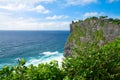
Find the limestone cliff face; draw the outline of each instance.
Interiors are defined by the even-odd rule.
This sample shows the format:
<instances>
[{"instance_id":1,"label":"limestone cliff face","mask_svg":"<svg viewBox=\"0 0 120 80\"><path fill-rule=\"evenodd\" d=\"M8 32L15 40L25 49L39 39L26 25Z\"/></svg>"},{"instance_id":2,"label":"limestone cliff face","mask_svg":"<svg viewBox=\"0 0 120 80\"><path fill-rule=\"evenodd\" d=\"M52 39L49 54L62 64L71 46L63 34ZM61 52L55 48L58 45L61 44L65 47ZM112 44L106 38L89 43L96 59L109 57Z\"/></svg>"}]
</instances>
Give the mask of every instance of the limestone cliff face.
<instances>
[{"instance_id":1,"label":"limestone cliff face","mask_svg":"<svg viewBox=\"0 0 120 80\"><path fill-rule=\"evenodd\" d=\"M71 54L72 47L77 47L77 46L79 43L90 42L92 43L93 41L97 39L97 38L95 39L96 34L97 36L101 36L103 37L99 39L97 44L99 47L106 43L107 42L112 40L117 37L120 37L120 24L116 24L112 22L116 22L114 21L109 20L111 19L99 18L90 18L88 19L87 19L83 21L72 22L70 25L70 32L71 32L65 46L64 51L64 55L65 57ZM98 34L100 33L103 35Z\"/></svg>"}]
</instances>

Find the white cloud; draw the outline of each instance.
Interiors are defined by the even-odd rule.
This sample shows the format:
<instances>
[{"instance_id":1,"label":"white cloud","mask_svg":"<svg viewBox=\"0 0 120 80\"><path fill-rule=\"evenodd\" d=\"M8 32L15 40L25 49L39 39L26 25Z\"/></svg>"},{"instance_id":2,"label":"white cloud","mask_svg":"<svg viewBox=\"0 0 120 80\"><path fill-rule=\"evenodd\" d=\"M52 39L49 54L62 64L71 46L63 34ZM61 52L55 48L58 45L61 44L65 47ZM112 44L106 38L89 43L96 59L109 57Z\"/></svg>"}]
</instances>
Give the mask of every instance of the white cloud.
<instances>
[{"instance_id":1,"label":"white cloud","mask_svg":"<svg viewBox=\"0 0 120 80\"><path fill-rule=\"evenodd\" d=\"M0 15L4 15L11 16L12 14L11 13L1 12L0 11Z\"/></svg>"},{"instance_id":2,"label":"white cloud","mask_svg":"<svg viewBox=\"0 0 120 80\"><path fill-rule=\"evenodd\" d=\"M46 9L41 5L39 5L37 6L28 10L33 11L37 11L35 12L46 14L50 12L50 11Z\"/></svg>"},{"instance_id":3,"label":"white cloud","mask_svg":"<svg viewBox=\"0 0 120 80\"><path fill-rule=\"evenodd\" d=\"M1 19L0 24L0 30L69 30L69 23L71 22L65 21L56 21L42 22L41 20L30 18L16 17L10 16L12 15L1 14L0 17L0 21Z\"/></svg>"},{"instance_id":4,"label":"white cloud","mask_svg":"<svg viewBox=\"0 0 120 80\"><path fill-rule=\"evenodd\" d=\"M35 6L37 7L29 6L28 6L24 4L15 5L13 4L10 4L6 5L0 5L0 9L4 9L10 11L32 11L37 12L43 14L49 13L50 11L46 9L46 8L41 5Z\"/></svg>"},{"instance_id":5,"label":"white cloud","mask_svg":"<svg viewBox=\"0 0 120 80\"><path fill-rule=\"evenodd\" d=\"M108 0L109 3L120 1L120 0Z\"/></svg>"},{"instance_id":6,"label":"white cloud","mask_svg":"<svg viewBox=\"0 0 120 80\"><path fill-rule=\"evenodd\" d=\"M65 0L67 1L67 5L84 5L92 3L96 3L98 1L96 0Z\"/></svg>"},{"instance_id":7,"label":"white cloud","mask_svg":"<svg viewBox=\"0 0 120 80\"><path fill-rule=\"evenodd\" d=\"M28 8L26 5L22 4L17 5L9 4L7 5L0 5L0 9L4 9L8 10L13 11L23 10Z\"/></svg>"},{"instance_id":8,"label":"white cloud","mask_svg":"<svg viewBox=\"0 0 120 80\"><path fill-rule=\"evenodd\" d=\"M57 0L0 0L0 3L9 3L20 4L18 3L22 4L20 3L25 4L29 4L42 3L42 2L47 3L51 3Z\"/></svg>"},{"instance_id":9,"label":"white cloud","mask_svg":"<svg viewBox=\"0 0 120 80\"><path fill-rule=\"evenodd\" d=\"M68 18L68 16L62 15L56 16L58 15L56 15L52 16L46 17L47 20L51 20L62 19Z\"/></svg>"},{"instance_id":10,"label":"white cloud","mask_svg":"<svg viewBox=\"0 0 120 80\"><path fill-rule=\"evenodd\" d=\"M51 3L55 1L56 0L0 0L0 9L2 9L10 11L19 11L17 12L24 11L32 11L45 14L49 12L49 10L44 7L45 6L40 5L42 2L47 3ZM39 5L36 6L36 4L39 4Z\"/></svg>"},{"instance_id":11,"label":"white cloud","mask_svg":"<svg viewBox=\"0 0 120 80\"><path fill-rule=\"evenodd\" d=\"M88 17L96 16L100 16L105 14L103 12L97 13L99 12L86 12L83 16L84 19Z\"/></svg>"}]
</instances>

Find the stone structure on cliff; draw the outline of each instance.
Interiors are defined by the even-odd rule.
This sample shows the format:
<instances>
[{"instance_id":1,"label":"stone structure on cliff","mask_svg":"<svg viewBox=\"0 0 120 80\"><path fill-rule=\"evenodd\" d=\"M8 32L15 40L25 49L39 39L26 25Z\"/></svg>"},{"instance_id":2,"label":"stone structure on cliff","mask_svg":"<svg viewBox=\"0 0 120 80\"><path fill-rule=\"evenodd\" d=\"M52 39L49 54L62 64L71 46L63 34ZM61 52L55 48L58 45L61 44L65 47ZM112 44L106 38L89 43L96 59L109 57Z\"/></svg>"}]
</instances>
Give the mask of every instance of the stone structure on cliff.
<instances>
[{"instance_id":1,"label":"stone structure on cliff","mask_svg":"<svg viewBox=\"0 0 120 80\"><path fill-rule=\"evenodd\" d=\"M64 50L64 55L65 57L69 55L70 55L72 47L76 47L77 45L76 41L85 42L85 41L92 42L95 40L94 37L94 36L96 33L97 32L101 33L99 32L101 32L103 37L105 38L103 39L99 39L98 43L96 43L100 46L101 46L105 43L110 41L117 37L120 37L120 21L119 19L115 19L109 18L109 19L105 17L99 17L101 18L94 17L90 17L92 18L88 18L82 21L83 20L80 20L76 22L72 22L70 25L70 35L67 42L66 43Z\"/></svg>"}]
</instances>

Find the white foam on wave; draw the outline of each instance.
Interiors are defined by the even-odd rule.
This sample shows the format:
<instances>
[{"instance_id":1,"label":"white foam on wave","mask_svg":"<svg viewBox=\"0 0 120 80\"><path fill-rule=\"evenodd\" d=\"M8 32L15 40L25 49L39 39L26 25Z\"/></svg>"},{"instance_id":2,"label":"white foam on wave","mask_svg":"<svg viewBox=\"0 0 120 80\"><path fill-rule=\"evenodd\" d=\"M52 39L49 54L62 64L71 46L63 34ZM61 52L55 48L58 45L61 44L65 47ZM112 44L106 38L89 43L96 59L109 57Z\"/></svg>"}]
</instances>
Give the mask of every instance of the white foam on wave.
<instances>
[{"instance_id":1,"label":"white foam on wave","mask_svg":"<svg viewBox=\"0 0 120 80\"><path fill-rule=\"evenodd\" d=\"M16 61L20 60L22 58L17 57L19 58L15 58Z\"/></svg>"},{"instance_id":2,"label":"white foam on wave","mask_svg":"<svg viewBox=\"0 0 120 80\"><path fill-rule=\"evenodd\" d=\"M28 62L24 65L28 66L32 64L35 66L36 66L43 61L41 59L37 59L33 58L33 59L28 60L30 61L26 61Z\"/></svg>"},{"instance_id":3,"label":"white foam on wave","mask_svg":"<svg viewBox=\"0 0 120 80\"><path fill-rule=\"evenodd\" d=\"M52 52L48 52L50 51L46 52L43 52L44 55L52 55L60 53L58 51Z\"/></svg>"},{"instance_id":4,"label":"white foam on wave","mask_svg":"<svg viewBox=\"0 0 120 80\"><path fill-rule=\"evenodd\" d=\"M62 65L62 61L64 57L63 57L63 53L60 53L58 51L55 51L55 52L43 52L43 54L45 54L46 55L37 59L37 58L31 58L30 60L27 61L27 63L24 65L29 66L30 64L33 64L34 66L37 66L38 64L40 64L40 63L49 63L50 61L52 61L52 60L57 60L58 61L58 64L60 66ZM51 56L48 56L48 55L51 55ZM54 54L56 54L55 56ZM47 56L47 57L46 57Z\"/></svg>"}]
</instances>

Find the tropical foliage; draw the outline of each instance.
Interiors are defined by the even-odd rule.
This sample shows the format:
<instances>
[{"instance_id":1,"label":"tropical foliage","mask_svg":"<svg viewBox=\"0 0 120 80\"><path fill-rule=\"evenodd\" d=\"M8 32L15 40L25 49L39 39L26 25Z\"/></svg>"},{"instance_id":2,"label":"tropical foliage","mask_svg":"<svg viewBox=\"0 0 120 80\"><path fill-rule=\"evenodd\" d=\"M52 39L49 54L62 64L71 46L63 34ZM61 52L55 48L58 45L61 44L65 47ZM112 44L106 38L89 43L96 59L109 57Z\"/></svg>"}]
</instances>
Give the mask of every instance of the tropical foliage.
<instances>
[{"instance_id":1,"label":"tropical foliage","mask_svg":"<svg viewBox=\"0 0 120 80\"><path fill-rule=\"evenodd\" d=\"M64 60L63 64L63 68L66 73L67 73L67 78L68 76L69 80L119 80L120 78L120 38L113 40L112 42L108 43L99 49L100 48L95 47L95 44L92 48L92 46L89 48L85 48L85 47L82 49L78 48L74 49L74 52L72 53L76 53L81 56L77 56L73 57L75 56L68 57L68 58Z\"/></svg>"}]
</instances>

